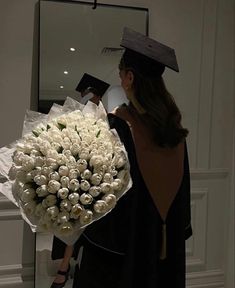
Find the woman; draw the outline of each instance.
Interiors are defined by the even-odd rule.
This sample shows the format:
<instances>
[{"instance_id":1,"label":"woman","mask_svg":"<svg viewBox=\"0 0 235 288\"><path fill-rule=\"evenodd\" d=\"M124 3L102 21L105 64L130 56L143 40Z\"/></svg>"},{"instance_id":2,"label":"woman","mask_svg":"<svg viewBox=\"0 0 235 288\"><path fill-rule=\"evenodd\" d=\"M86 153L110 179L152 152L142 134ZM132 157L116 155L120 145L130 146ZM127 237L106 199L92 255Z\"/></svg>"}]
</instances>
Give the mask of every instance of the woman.
<instances>
[{"instance_id":1,"label":"woman","mask_svg":"<svg viewBox=\"0 0 235 288\"><path fill-rule=\"evenodd\" d=\"M109 122L111 127L116 129L128 153L130 163L133 186L119 201L114 209L108 215L88 226L82 236L84 248L80 269L74 280L74 288L122 287L120 288L144 287L148 288L165 287L185 288L185 240L192 235L190 220L190 185L188 159L185 138L189 132L181 126L181 114L172 97L167 91L161 76L166 66L177 71L178 67L173 50L132 30L125 28L121 46L126 48L119 65L121 84L130 103L117 108L114 112L109 114Z\"/></svg>"}]
</instances>

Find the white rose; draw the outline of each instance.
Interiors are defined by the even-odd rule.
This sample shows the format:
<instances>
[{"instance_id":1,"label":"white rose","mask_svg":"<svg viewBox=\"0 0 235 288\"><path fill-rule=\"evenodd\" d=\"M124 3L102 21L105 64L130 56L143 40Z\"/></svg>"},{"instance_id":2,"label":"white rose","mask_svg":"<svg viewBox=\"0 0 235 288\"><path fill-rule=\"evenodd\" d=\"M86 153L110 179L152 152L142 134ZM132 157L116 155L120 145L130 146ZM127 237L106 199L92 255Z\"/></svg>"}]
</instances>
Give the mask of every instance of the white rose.
<instances>
[{"instance_id":1,"label":"white rose","mask_svg":"<svg viewBox=\"0 0 235 288\"><path fill-rule=\"evenodd\" d=\"M57 193L58 197L62 199L66 199L69 193L69 189L67 188L62 188L60 189L59 189Z\"/></svg>"},{"instance_id":2,"label":"white rose","mask_svg":"<svg viewBox=\"0 0 235 288\"><path fill-rule=\"evenodd\" d=\"M56 220L57 217L59 213L59 210L57 206L52 206L48 208L47 207L47 211L46 209L48 216L51 218L49 219Z\"/></svg>"},{"instance_id":3,"label":"white rose","mask_svg":"<svg viewBox=\"0 0 235 288\"><path fill-rule=\"evenodd\" d=\"M87 161L84 159L79 159L77 162L77 167L80 173L81 172L82 172L87 169Z\"/></svg>"},{"instance_id":4,"label":"white rose","mask_svg":"<svg viewBox=\"0 0 235 288\"><path fill-rule=\"evenodd\" d=\"M17 143L16 148L19 152L23 152L24 154L25 150L25 144L23 143Z\"/></svg>"},{"instance_id":5,"label":"white rose","mask_svg":"<svg viewBox=\"0 0 235 288\"><path fill-rule=\"evenodd\" d=\"M32 215L34 212L36 207L36 203L35 201L32 201L28 202L23 205L23 209L26 215Z\"/></svg>"},{"instance_id":6,"label":"white rose","mask_svg":"<svg viewBox=\"0 0 235 288\"><path fill-rule=\"evenodd\" d=\"M36 194L35 190L33 188L29 188L24 190L23 191L21 195L21 200L24 202L29 202L33 200L35 198Z\"/></svg>"},{"instance_id":7,"label":"white rose","mask_svg":"<svg viewBox=\"0 0 235 288\"><path fill-rule=\"evenodd\" d=\"M47 141L43 141L41 144L40 148L40 152L44 155L47 155L47 151L52 148L51 147L51 146L49 142Z\"/></svg>"},{"instance_id":8,"label":"white rose","mask_svg":"<svg viewBox=\"0 0 235 288\"><path fill-rule=\"evenodd\" d=\"M113 176L109 173L105 173L103 177L103 182L105 182L111 184L113 181Z\"/></svg>"},{"instance_id":9,"label":"white rose","mask_svg":"<svg viewBox=\"0 0 235 288\"><path fill-rule=\"evenodd\" d=\"M58 172L54 171L55 172L51 172L49 175L49 179L51 180L54 180L59 181L60 180L60 176Z\"/></svg>"},{"instance_id":10,"label":"white rose","mask_svg":"<svg viewBox=\"0 0 235 288\"><path fill-rule=\"evenodd\" d=\"M70 216L69 212L65 211L63 211L59 213L57 218L57 222L60 223L65 223L69 221L70 217Z\"/></svg>"},{"instance_id":11,"label":"white rose","mask_svg":"<svg viewBox=\"0 0 235 288\"><path fill-rule=\"evenodd\" d=\"M78 219L80 215L83 210L83 209L80 204L77 204L73 205L70 213L70 217L74 219Z\"/></svg>"},{"instance_id":12,"label":"white rose","mask_svg":"<svg viewBox=\"0 0 235 288\"><path fill-rule=\"evenodd\" d=\"M60 116L56 119L58 127L60 127L60 125L62 125L66 127L67 125L67 119L66 115L62 115ZM63 131L65 128L62 130Z\"/></svg>"},{"instance_id":13,"label":"white rose","mask_svg":"<svg viewBox=\"0 0 235 288\"><path fill-rule=\"evenodd\" d=\"M35 213L34 211L35 216L40 217L42 217L45 213L46 212L45 207L44 209L41 203L40 203L38 204L37 205L35 209Z\"/></svg>"},{"instance_id":14,"label":"white rose","mask_svg":"<svg viewBox=\"0 0 235 288\"><path fill-rule=\"evenodd\" d=\"M72 205L74 205L78 203L79 198L79 194L77 193L71 193L68 197L68 198Z\"/></svg>"},{"instance_id":15,"label":"white rose","mask_svg":"<svg viewBox=\"0 0 235 288\"><path fill-rule=\"evenodd\" d=\"M79 189L80 185L78 180L76 179L72 179L71 181L70 179L69 185L69 189L73 191L77 191Z\"/></svg>"},{"instance_id":16,"label":"white rose","mask_svg":"<svg viewBox=\"0 0 235 288\"><path fill-rule=\"evenodd\" d=\"M32 172L32 171L26 174L26 182L28 183L29 182L33 182L34 177L31 172Z\"/></svg>"},{"instance_id":17,"label":"white rose","mask_svg":"<svg viewBox=\"0 0 235 288\"><path fill-rule=\"evenodd\" d=\"M51 145L52 148L58 152L60 151L62 147L59 143L60 142L52 142ZM57 153L57 158L55 159L57 159L59 155ZM55 141L54 138L53 141ZM62 142L62 137L61 140Z\"/></svg>"},{"instance_id":18,"label":"white rose","mask_svg":"<svg viewBox=\"0 0 235 288\"><path fill-rule=\"evenodd\" d=\"M86 148L82 149L82 151L80 151L79 156L81 159L89 160L88 159L90 158L89 149L84 149Z\"/></svg>"},{"instance_id":19,"label":"white rose","mask_svg":"<svg viewBox=\"0 0 235 288\"><path fill-rule=\"evenodd\" d=\"M67 188L69 187L69 183L70 181L69 177L65 176L62 176L60 180L61 185L62 187Z\"/></svg>"},{"instance_id":20,"label":"white rose","mask_svg":"<svg viewBox=\"0 0 235 288\"><path fill-rule=\"evenodd\" d=\"M36 167L35 169L30 172L31 177L33 178L38 175L41 175L41 167Z\"/></svg>"},{"instance_id":21,"label":"white rose","mask_svg":"<svg viewBox=\"0 0 235 288\"><path fill-rule=\"evenodd\" d=\"M80 188L84 191L88 191L90 189L90 185L88 181L86 180L81 180Z\"/></svg>"},{"instance_id":22,"label":"white rose","mask_svg":"<svg viewBox=\"0 0 235 288\"><path fill-rule=\"evenodd\" d=\"M57 150L58 151L57 149L60 149L61 145L58 143L61 143L63 140L62 136L58 133L56 132L57 133L52 133L51 137L53 142L52 141L51 146Z\"/></svg>"},{"instance_id":23,"label":"white rose","mask_svg":"<svg viewBox=\"0 0 235 288\"><path fill-rule=\"evenodd\" d=\"M43 166L41 169L41 174L45 175L46 176L47 176L54 171L52 167Z\"/></svg>"},{"instance_id":24,"label":"white rose","mask_svg":"<svg viewBox=\"0 0 235 288\"><path fill-rule=\"evenodd\" d=\"M102 166L100 165L104 164L104 159L103 157L98 155L93 155L95 156L92 156L89 162L90 166L95 166L93 167Z\"/></svg>"},{"instance_id":25,"label":"white rose","mask_svg":"<svg viewBox=\"0 0 235 288\"><path fill-rule=\"evenodd\" d=\"M37 175L34 177L34 181L37 185L41 186L39 185L43 185L47 184L48 180L46 176L44 175Z\"/></svg>"},{"instance_id":26,"label":"white rose","mask_svg":"<svg viewBox=\"0 0 235 288\"><path fill-rule=\"evenodd\" d=\"M74 143L71 147L71 152L73 156L77 156L79 154L80 150L80 145L76 143Z\"/></svg>"},{"instance_id":27,"label":"white rose","mask_svg":"<svg viewBox=\"0 0 235 288\"><path fill-rule=\"evenodd\" d=\"M68 222L61 224L57 229L58 233L61 235L68 235L73 234L74 230L72 223Z\"/></svg>"},{"instance_id":28,"label":"white rose","mask_svg":"<svg viewBox=\"0 0 235 288\"><path fill-rule=\"evenodd\" d=\"M96 197L100 194L101 190L102 189L98 186L92 186L89 190L89 194L90 194L94 197Z\"/></svg>"},{"instance_id":29,"label":"white rose","mask_svg":"<svg viewBox=\"0 0 235 288\"><path fill-rule=\"evenodd\" d=\"M48 208L48 206L46 200L47 199L43 199L43 201L41 203L43 208L46 208L44 209Z\"/></svg>"},{"instance_id":30,"label":"white rose","mask_svg":"<svg viewBox=\"0 0 235 288\"><path fill-rule=\"evenodd\" d=\"M101 183L100 188L101 188L101 192L105 193L109 193L112 192L112 187L110 183Z\"/></svg>"},{"instance_id":31,"label":"white rose","mask_svg":"<svg viewBox=\"0 0 235 288\"><path fill-rule=\"evenodd\" d=\"M35 157L35 165L36 167L40 167L44 165L45 161L44 163L44 158L40 156L36 156L38 157Z\"/></svg>"},{"instance_id":32,"label":"white rose","mask_svg":"<svg viewBox=\"0 0 235 288\"><path fill-rule=\"evenodd\" d=\"M111 183L112 188L116 191L120 191L122 189L123 185L121 180L119 179L115 179L113 183Z\"/></svg>"},{"instance_id":33,"label":"white rose","mask_svg":"<svg viewBox=\"0 0 235 288\"><path fill-rule=\"evenodd\" d=\"M107 165L100 165L102 166L98 166L94 167L94 168L93 172L96 173L101 174L99 175L104 175L107 169Z\"/></svg>"},{"instance_id":34,"label":"white rose","mask_svg":"<svg viewBox=\"0 0 235 288\"><path fill-rule=\"evenodd\" d=\"M80 201L83 205L87 205L92 203L93 199L93 198L90 194L86 193L83 193L80 197Z\"/></svg>"},{"instance_id":35,"label":"white rose","mask_svg":"<svg viewBox=\"0 0 235 288\"><path fill-rule=\"evenodd\" d=\"M18 151L16 150L13 155L13 159L14 163L18 166L21 166L22 165L22 161L24 153L20 151Z\"/></svg>"},{"instance_id":36,"label":"white rose","mask_svg":"<svg viewBox=\"0 0 235 288\"><path fill-rule=\"evenodd\" d=\"M118 173L118 172L115 168L115 166L111 165L108 170L108 171L112 176L116 176Z\"/></svg>"},{"instance_id":37,"label":"white rose","mask_svg":"<svg viewBox=\"0 0 235 288\"><path fill-rule=\"evenodd\" d=\"M16 179L21 182L24 183L26 183L26 175L27 175L25 171L20 170L16 172Z\"/></svg>"},{"instance_id":38,"label":"white rose","mask_svg":"<svg viewBox=\"0 0 235 288\"><path fill-rule=\"evenodd\" d=\"M120 168L126 164L126 158L124 154L124 153L121 155L117 155L119 156L114 157L114 165L118 168Z\"/></svg>"},{"instance_id":39,"label":"white rose","mask_svg":"<svg viewBox=\"0 0 235 288\"><path fill-rule=\"evenodd\" d=\"M46 185L42 185L36 189L36 192L39 197L44 197L48 195L49 193L47 190L47 186Z\"/></svg>"},{"instance_id":40,"label":"white rose","mask_svg":"<svg viewBox=\"0 0 235 288\"><path fill-rule=\"evenodd\" d=\"M50 180L48 183L48 188L47 188L49 192L50 193L54 194L60 189L61 185L58 181L54 180Z\"/></svg>"},{"instance_id":41,"label":"white rose","mask_svg":"<svg viewBox=\"0 0 235 288\"><path fill-rule=\"evenodd\" d=\"M60 166L58 172L60 176L68 176L69 172L69 168L66 166Z\"/></svg>"},{"instance_id":42,"label":"white rose","mask_svg":"<svg viewBox=\"0 0 235 288\"><path fill-rule=\"evenodd\" d=\"M69 150L71 146L71 142L69 141L64 141L66 140L62 141L61 145L64 149L65 150Z\"/></svg>"},{"instance_id":43,"label":"white rose","mask_svg":"<svg viewBox=\"0 0 235 288\"><path fill-rule=\"evenodd\" d=\"M22 164L22 170L26 171L27 172L28 172L34 169L35 165L35 162L33 158L31 156L29 160L28 158L25 162L23 159Z\"/></svg>"},{"instance_id":44,"label":"white rose","mask_svg":"<svg viewBox=\"0 0 235 288\"><path fill-rule=\"evenodd\" d=\"M88 169L86 169L83 173L82 171L81 178L87 180L91 178L92 174L92 172Z\"/></svg>"},{"instance_id":45,"label":"white rose","mask_svg":"<svg viewBox=\"0 0 235 288\"><path fill-rule=\"evenodd\" d=\"M83 210L80 215L80 218L79 218L81 225L85 225L91 223L93 219L93 212L90 210Z\"/></svg>"},{"instance_id":46,"label":"white rose","mask_svg":"<svg viewBox=\"0 0 235 288\"><path fill-rule=\"evenodd\" d=\"M72 154L70 150L63 150L63 154L68 158L68 157L72 156Z\"/></svg>"},{"instance_id":47,"label":"white rose","mask_svg":"<svg viewBox=\"0 0 235 288\"><path fill-rule=\"evenodd\" d=\"M100 174L96 173L92 175L90 181L91 179L91 183L94 185L99 185L102 179L102 176Z\"/></svg>"},{"instance_id":48,"label":"white rose","mask_svg":"<svg viewBox=\"0 0 235 288\"><path fill-rule=\"evenodd\" d=\"M69 169L73 169L77 168L77 165L76 160L73 156L69 156L68 158L67 165Z\"/></svg>"},{"instance_id":49,"label":"white rose","mask_svg":"<svg viewBox=\"0 0 235 288\"><path fill-rule=\"evenodd\" d=\"M47 195L45 199L44 199L48 207L54 206L55 205L57 201L57 197L54 195L48 195L48 197Z\"/></svg>"},{"instance_id":50,"label":"white rose","mask_svg":"<svg viewBox=\"0 0 235 288\"><path fill-rule=\"evenodd\" d=\"M59 154L57 159L57 163L60 165L65 165L67 161L67 157L63 154Z\"/></svg>"},{"instance_id":51,"label":"white rose","mask_svg":"<svg viewBox=\"0 0 235 288\"><path fill-rule=\"evenodd\" d=\"M55 159L51 158L47 158L45 162L46 166L52 167L54 170L58 169L59 165Z\"/></svg>"},{"instance_id":52,"label":"white rose","mask_svg":"<svg viewBox=\"0 0 235 288\"><path fill-rule=\"evenodd\" d=\"M56 160L58 157L58 153L55 149L51 149L47 151L47 156L50 160L50 158Z\"/></svg>"},{"instance_id":53,"label":"white rose","mask_svg":"<svg viewBox=\"0 0 235 288\"><path fill-rule=\"evenodd\" d=\"M70 211L72 207L71 202L67 199L65 199L60 202L60 207L61 211L68 211L69 212Z\"/></svg>"},{"instance_id":54,"label":"white rose","mask_svg":"<svg viewBox=\"0 0 235 288\"><path fill-rule=\"evenodd\" d=\"M108 207L105 201L102 200L98 200L94 205L94 210L98 213L105 213L107 211Z\"/></svg>"},{"instance_id":55,"label":"white rose","mask_svg":"<svg viewBox=\"0 0 235 288\"><path fill-rule=\"evenodd\" d=\"M76 169L71 169L69 172L68 177L71 179L69 180L73 179L77 179L80 175L80 172Z\"/></svg>"},{"instance_id":56,"label":"white rose","mask_svg":"<svg viewBox=\"0 0 235 288\"><path fill-rule=\"evenodd\" d=\"M108 207L108 209L112 208L116 205L117 201L116 196L113 194L110 194L103 196L102 200L103 199L106 203Z\"/></svg>"}]
</instances>

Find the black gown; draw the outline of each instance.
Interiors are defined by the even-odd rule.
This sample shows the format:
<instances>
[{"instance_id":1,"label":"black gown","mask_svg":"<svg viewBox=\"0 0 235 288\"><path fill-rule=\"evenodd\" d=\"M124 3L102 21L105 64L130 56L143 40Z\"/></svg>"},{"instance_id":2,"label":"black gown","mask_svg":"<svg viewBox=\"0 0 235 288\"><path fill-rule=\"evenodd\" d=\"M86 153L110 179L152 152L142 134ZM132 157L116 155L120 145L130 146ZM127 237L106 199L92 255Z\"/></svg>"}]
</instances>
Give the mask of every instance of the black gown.
<instances>
[{"instance_id":1,"label":"black gown","mask_svg":"<svg viewBox=\"0 0 235 288\"><path fill-rule=\"evenodd\" d=\"M163 233L163 222L146 186L139 169L135 152L135 147L130 129L126 122L113 114L109 114L108 117L111 128L115 128L128 153L130 163L133 186L118 202L115 208L106 216L88 226L80 239L84 247L81 265L74 278L73 288L132 288L136 287L157 288L166 288L170 287L179 288L185 288L185 240L189 238L192 234L190 208L190 178L187 149L185 142L184 173L180 187L167 215L166 224L166 233ZM162 260L160 256L165 242L166 245L166 258ZM162 238L166 235L166 241Z\"/></svg>"}]
</instances>

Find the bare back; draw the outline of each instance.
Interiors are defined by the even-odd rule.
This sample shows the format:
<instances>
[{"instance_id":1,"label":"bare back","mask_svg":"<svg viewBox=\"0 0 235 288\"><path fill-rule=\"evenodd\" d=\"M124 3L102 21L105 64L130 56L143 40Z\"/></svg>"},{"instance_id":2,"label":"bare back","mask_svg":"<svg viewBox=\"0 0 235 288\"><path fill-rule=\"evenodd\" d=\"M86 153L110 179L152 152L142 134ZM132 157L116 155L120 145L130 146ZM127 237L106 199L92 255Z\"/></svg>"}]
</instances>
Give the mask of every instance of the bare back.
<instances>
[{"instance_id":1,"label":"bare back","mask_svg":"<svg viewBox=\"0 0 235 288\"><path fill-rule=\"evenodd\" d=\"M151 138L151 133L148 128L143 123L136 114L131 113L127 107L123 106L114 111L113 113L127 122L130 127L135 146L137 159L140 170L146 186L163 221L165 221L169 210L181 185L184 171L183 162L184 164L184 143L180 143L174 148L161 148L154 143Z\"/></svg>"}]
</instances>

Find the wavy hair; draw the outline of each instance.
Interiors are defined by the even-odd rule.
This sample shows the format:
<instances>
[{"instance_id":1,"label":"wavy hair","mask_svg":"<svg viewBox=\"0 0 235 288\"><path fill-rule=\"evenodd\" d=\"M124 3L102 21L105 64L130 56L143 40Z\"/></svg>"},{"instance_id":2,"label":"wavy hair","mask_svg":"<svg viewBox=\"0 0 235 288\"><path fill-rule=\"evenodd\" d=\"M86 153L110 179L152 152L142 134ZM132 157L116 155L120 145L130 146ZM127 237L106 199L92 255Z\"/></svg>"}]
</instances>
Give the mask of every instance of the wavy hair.
<instances>
[{"instance_id":1,"label":"wavy hair","mask_svg":"<svg viewBox=\"0 0 235 288\"><path fill-rule=\"evenodd\" d=\"M171 94L167 90L161 75L163 71L159 72L153 68L153 63L149 63L145 56L144 59L140 59L138 54L138 62L132 60L128 61L129 57L125 57L125 52L119 64L119 70L130 71L134 74L133 88L134 90L134 95L136 99L146 112L145 114L140 114L139 117L150 127L153 134L153 139L156 144L161 147L168 147L172 148L176 146L186 138L188 134L188 130L182 127L181 121L182 117L180 111L175 102ZM141 72L139 72L140 69L136 69L135 65L130 65L133 63L137 63L141 68Z\"/></svg>"}]
</instances>

